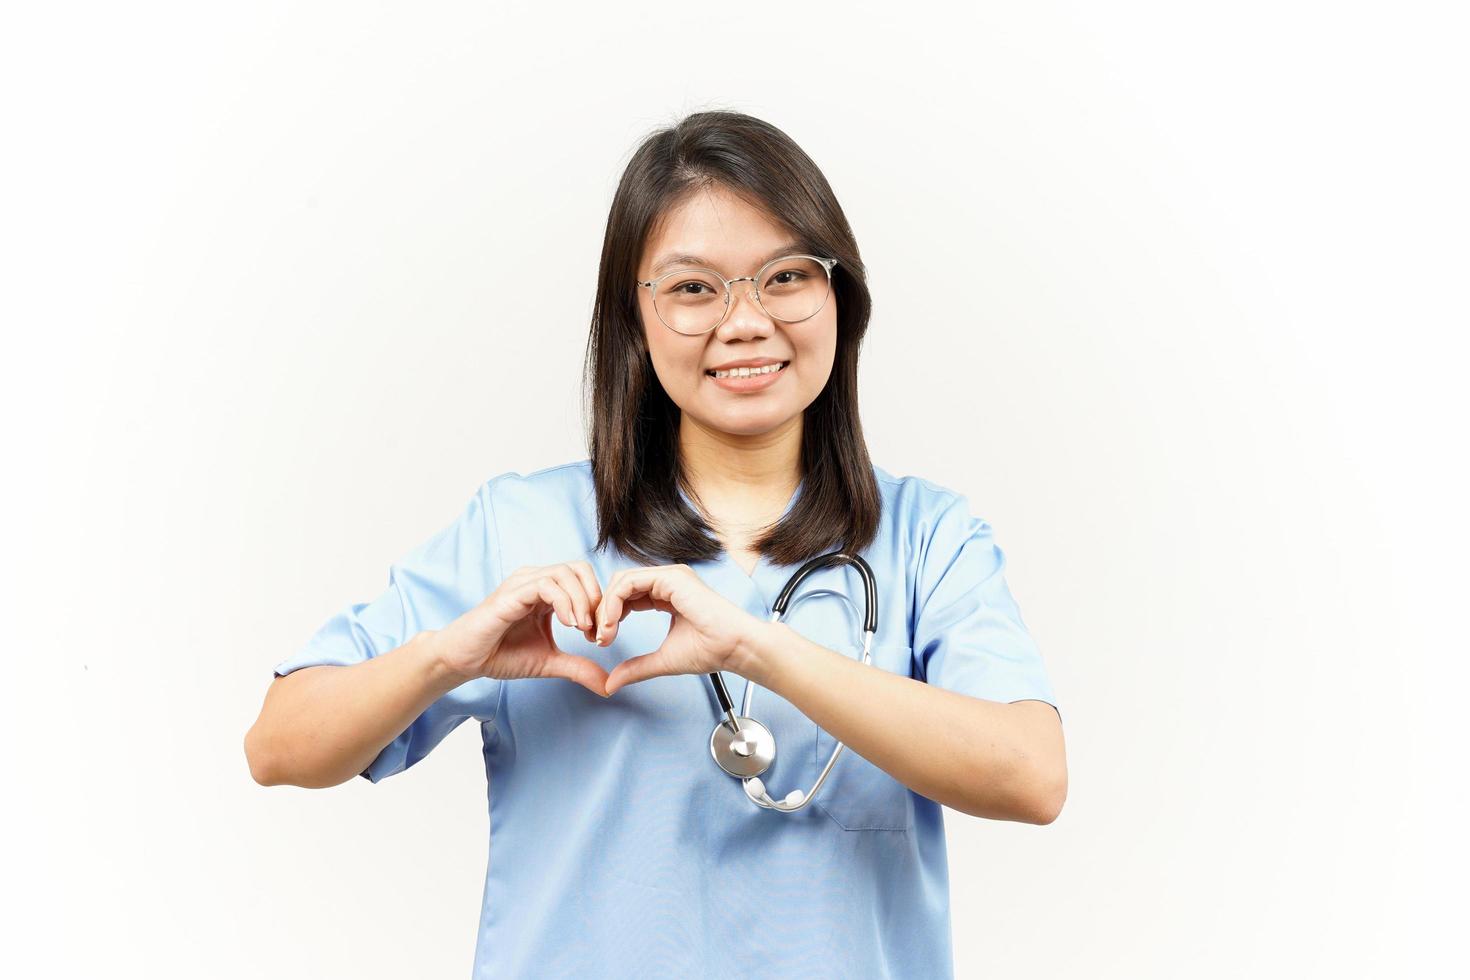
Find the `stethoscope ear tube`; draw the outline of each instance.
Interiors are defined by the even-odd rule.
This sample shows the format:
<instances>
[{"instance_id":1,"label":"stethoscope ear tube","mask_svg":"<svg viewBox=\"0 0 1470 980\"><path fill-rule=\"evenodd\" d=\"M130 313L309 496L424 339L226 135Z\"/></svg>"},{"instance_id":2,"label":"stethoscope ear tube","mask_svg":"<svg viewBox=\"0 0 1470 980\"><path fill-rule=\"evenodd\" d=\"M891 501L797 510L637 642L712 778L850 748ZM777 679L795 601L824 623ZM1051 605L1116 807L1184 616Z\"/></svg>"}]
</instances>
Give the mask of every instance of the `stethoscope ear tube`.
<instances>
[{"instance_id":1,"label":"stethoscope ear tube","mask_svg":"<svg viewBox=\"0 0 1470 980\"><path fill-rule=\"evenodd\" d=\"M784 615L791 598L797 588L804 579L819 569L842 564L851 564L857 567L864 583L865 601L864 632L876 633L877 617L877 601L875 577L868 563L860 555L839 551L813 558L804 564L788 581L781 591L773 607L773 616L777 620Z\"/></svg>"}]
</instances>

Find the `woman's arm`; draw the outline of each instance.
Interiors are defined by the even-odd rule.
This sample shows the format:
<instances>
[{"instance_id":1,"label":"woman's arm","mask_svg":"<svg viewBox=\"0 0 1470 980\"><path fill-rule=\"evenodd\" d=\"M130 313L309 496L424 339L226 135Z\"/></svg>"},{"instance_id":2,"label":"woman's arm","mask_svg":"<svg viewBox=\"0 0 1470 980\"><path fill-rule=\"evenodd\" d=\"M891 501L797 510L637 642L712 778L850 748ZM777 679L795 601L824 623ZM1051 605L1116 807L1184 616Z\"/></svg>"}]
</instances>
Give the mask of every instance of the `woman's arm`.
<instances>
[{"instance_id":1,"label":"woman's arm","mask_svg":"<svg viewBox=\"0 0 1470 980\"><path fill-rule=\"evenodd\" d=\"M437 631L427 630L387 653L356 664L307 666L271 682L259 717L246 734L244 746L252 777L262 785L288 784L320 789L343 783L367 769L380 751L413 723L433 702L465 681L465 677L449 670L438 653Z\"/></svg>"},{"instance_id":2,"label":"woman's arm","mask_svg":"<svg viewBox=\"0 0 1470 980\"><path fill-rule=\"evenodd\" d=\"M1064 743L1059 716L1049 703L1031 700L1003 703L978 699L874 667L814 643L784 623L765 622L732 658L729 669L784 697L822 729L917 793L969 815L1048 825L1058 816L1067 795L1067 779Z\"/></svg>"},{"instance_id":3,"label":"woman's arm","mask_svg":"<svg viewBox=\"0 0 1470 980\"><path fill-rule=\"evenodd\" d=\"M420 631L401 646L351 665L322 664L298 669L271 682L260 716L245 736L245 750L253 778L264 786L285 783L313 788L335 786L366 770L384 748L406 730L439 698L475 678L556 677L574 681L605 698L606 670L589 658L564 652L555 645L550 623L553 613L566 626L593 638L592 611L602 597L592 566L585 559L545 566L524 566L503 579L489 596L441 629Z\"/></svg>"}]
</instances>

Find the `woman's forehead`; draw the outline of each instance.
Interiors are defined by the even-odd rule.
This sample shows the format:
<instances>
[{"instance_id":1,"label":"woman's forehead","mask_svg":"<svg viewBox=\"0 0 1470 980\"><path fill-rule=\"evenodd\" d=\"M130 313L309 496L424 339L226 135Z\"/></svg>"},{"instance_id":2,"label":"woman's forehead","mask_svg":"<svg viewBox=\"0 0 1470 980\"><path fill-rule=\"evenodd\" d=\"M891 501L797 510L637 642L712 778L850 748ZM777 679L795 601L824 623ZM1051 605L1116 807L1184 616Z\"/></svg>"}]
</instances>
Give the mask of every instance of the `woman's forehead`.
<instances>
[{"instance_id":1,"label":"woman's forehead","mask_svg":"<svg viewBox=\"0 0 1470 980\"><path fill-rule=\"evenodd\" d=\"M643 264L650 273L687 265L701 265L732 275L749 274L765 262L800 246L796 236L764 210L727 191L707 190L689 196L669 208L653 226L643 252Z\"/></svg>"}]
</instances>

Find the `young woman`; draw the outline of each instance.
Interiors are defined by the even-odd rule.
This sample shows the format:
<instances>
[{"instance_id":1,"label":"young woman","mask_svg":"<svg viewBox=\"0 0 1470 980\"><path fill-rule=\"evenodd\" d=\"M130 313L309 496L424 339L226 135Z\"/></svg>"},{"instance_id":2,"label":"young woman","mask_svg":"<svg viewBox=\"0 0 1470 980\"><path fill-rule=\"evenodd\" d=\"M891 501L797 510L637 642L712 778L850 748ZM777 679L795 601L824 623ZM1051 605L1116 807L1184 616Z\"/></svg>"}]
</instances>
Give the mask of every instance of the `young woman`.
<instances>
[{"instance_id":1,"label":"young woman","mask_svg":"<svg viewBox=\"0 0 1470 980\"><path fill-rule=\"evenodd\" d=\"M628 164L610 207L588 350L589 458L529 473L505 472L483 483L456 521L392 566L386 592L335 614L297 654L281 663L245 747L259 783L332 786L360 774L374 782L414 765L460 723L474 717L482 730L493 834L474 976L736 976L773 970L807 976L944 977L952 973L943 805L981 817L1045 824L1055 819L1067 792L1061 721L1041 657L1004 582L1002 552L962 496L917 477L895 477L871 463L862 437L855 382L870 301L858 248L838 202L817 166L779 129L739 112L699 112L647 138ZM781 621L771 619L787 579L812 558L837 551L863 559L872 574L872 615L862 568L850 559L819 567L798 583ZM738 699L728 713L716 677ZM846 747L810 796L839 743ZM864 663L864 625L875 627Z\"/></svg>"}]
</instances>

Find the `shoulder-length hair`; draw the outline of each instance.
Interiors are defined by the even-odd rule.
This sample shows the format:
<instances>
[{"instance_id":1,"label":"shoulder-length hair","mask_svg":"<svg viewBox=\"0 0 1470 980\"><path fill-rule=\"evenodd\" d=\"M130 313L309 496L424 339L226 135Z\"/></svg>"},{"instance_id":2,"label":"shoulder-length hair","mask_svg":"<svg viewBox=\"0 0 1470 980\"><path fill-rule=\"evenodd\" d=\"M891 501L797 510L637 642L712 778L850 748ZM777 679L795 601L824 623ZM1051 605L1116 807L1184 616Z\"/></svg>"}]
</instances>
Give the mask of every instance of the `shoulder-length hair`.
<instances>
[{"instance_id":1,"label":"shoulder-length hair","mask_svg":"<svg viewBox=\"0 0 1470 980\"><path fill-rule=\"evenodd\" d=\"M767 122L734 111L701 111L652 133L637 147L618 184L607 221L584 371L584 414L590 414L588 437L599 524L598 549L611 540L623 553L647 565L713 559L724 550L707 523L679 494L691 490L678 450L679 409L659 383L647 350L636 292L637 266L649 235L666 212L698 189L718 184L762 209L790 230L806 251L837 259L832 278L838 320L835 358L829 382L804 412L800 492L787 514L753 543L760 553L777 565L796 564L838 547L855 552L869 544L877 534L882 502L860 424L857 393L858 356L872 308L864 268L852 230L823 173L791 137Z\"/></svg>"}]
</instances>

